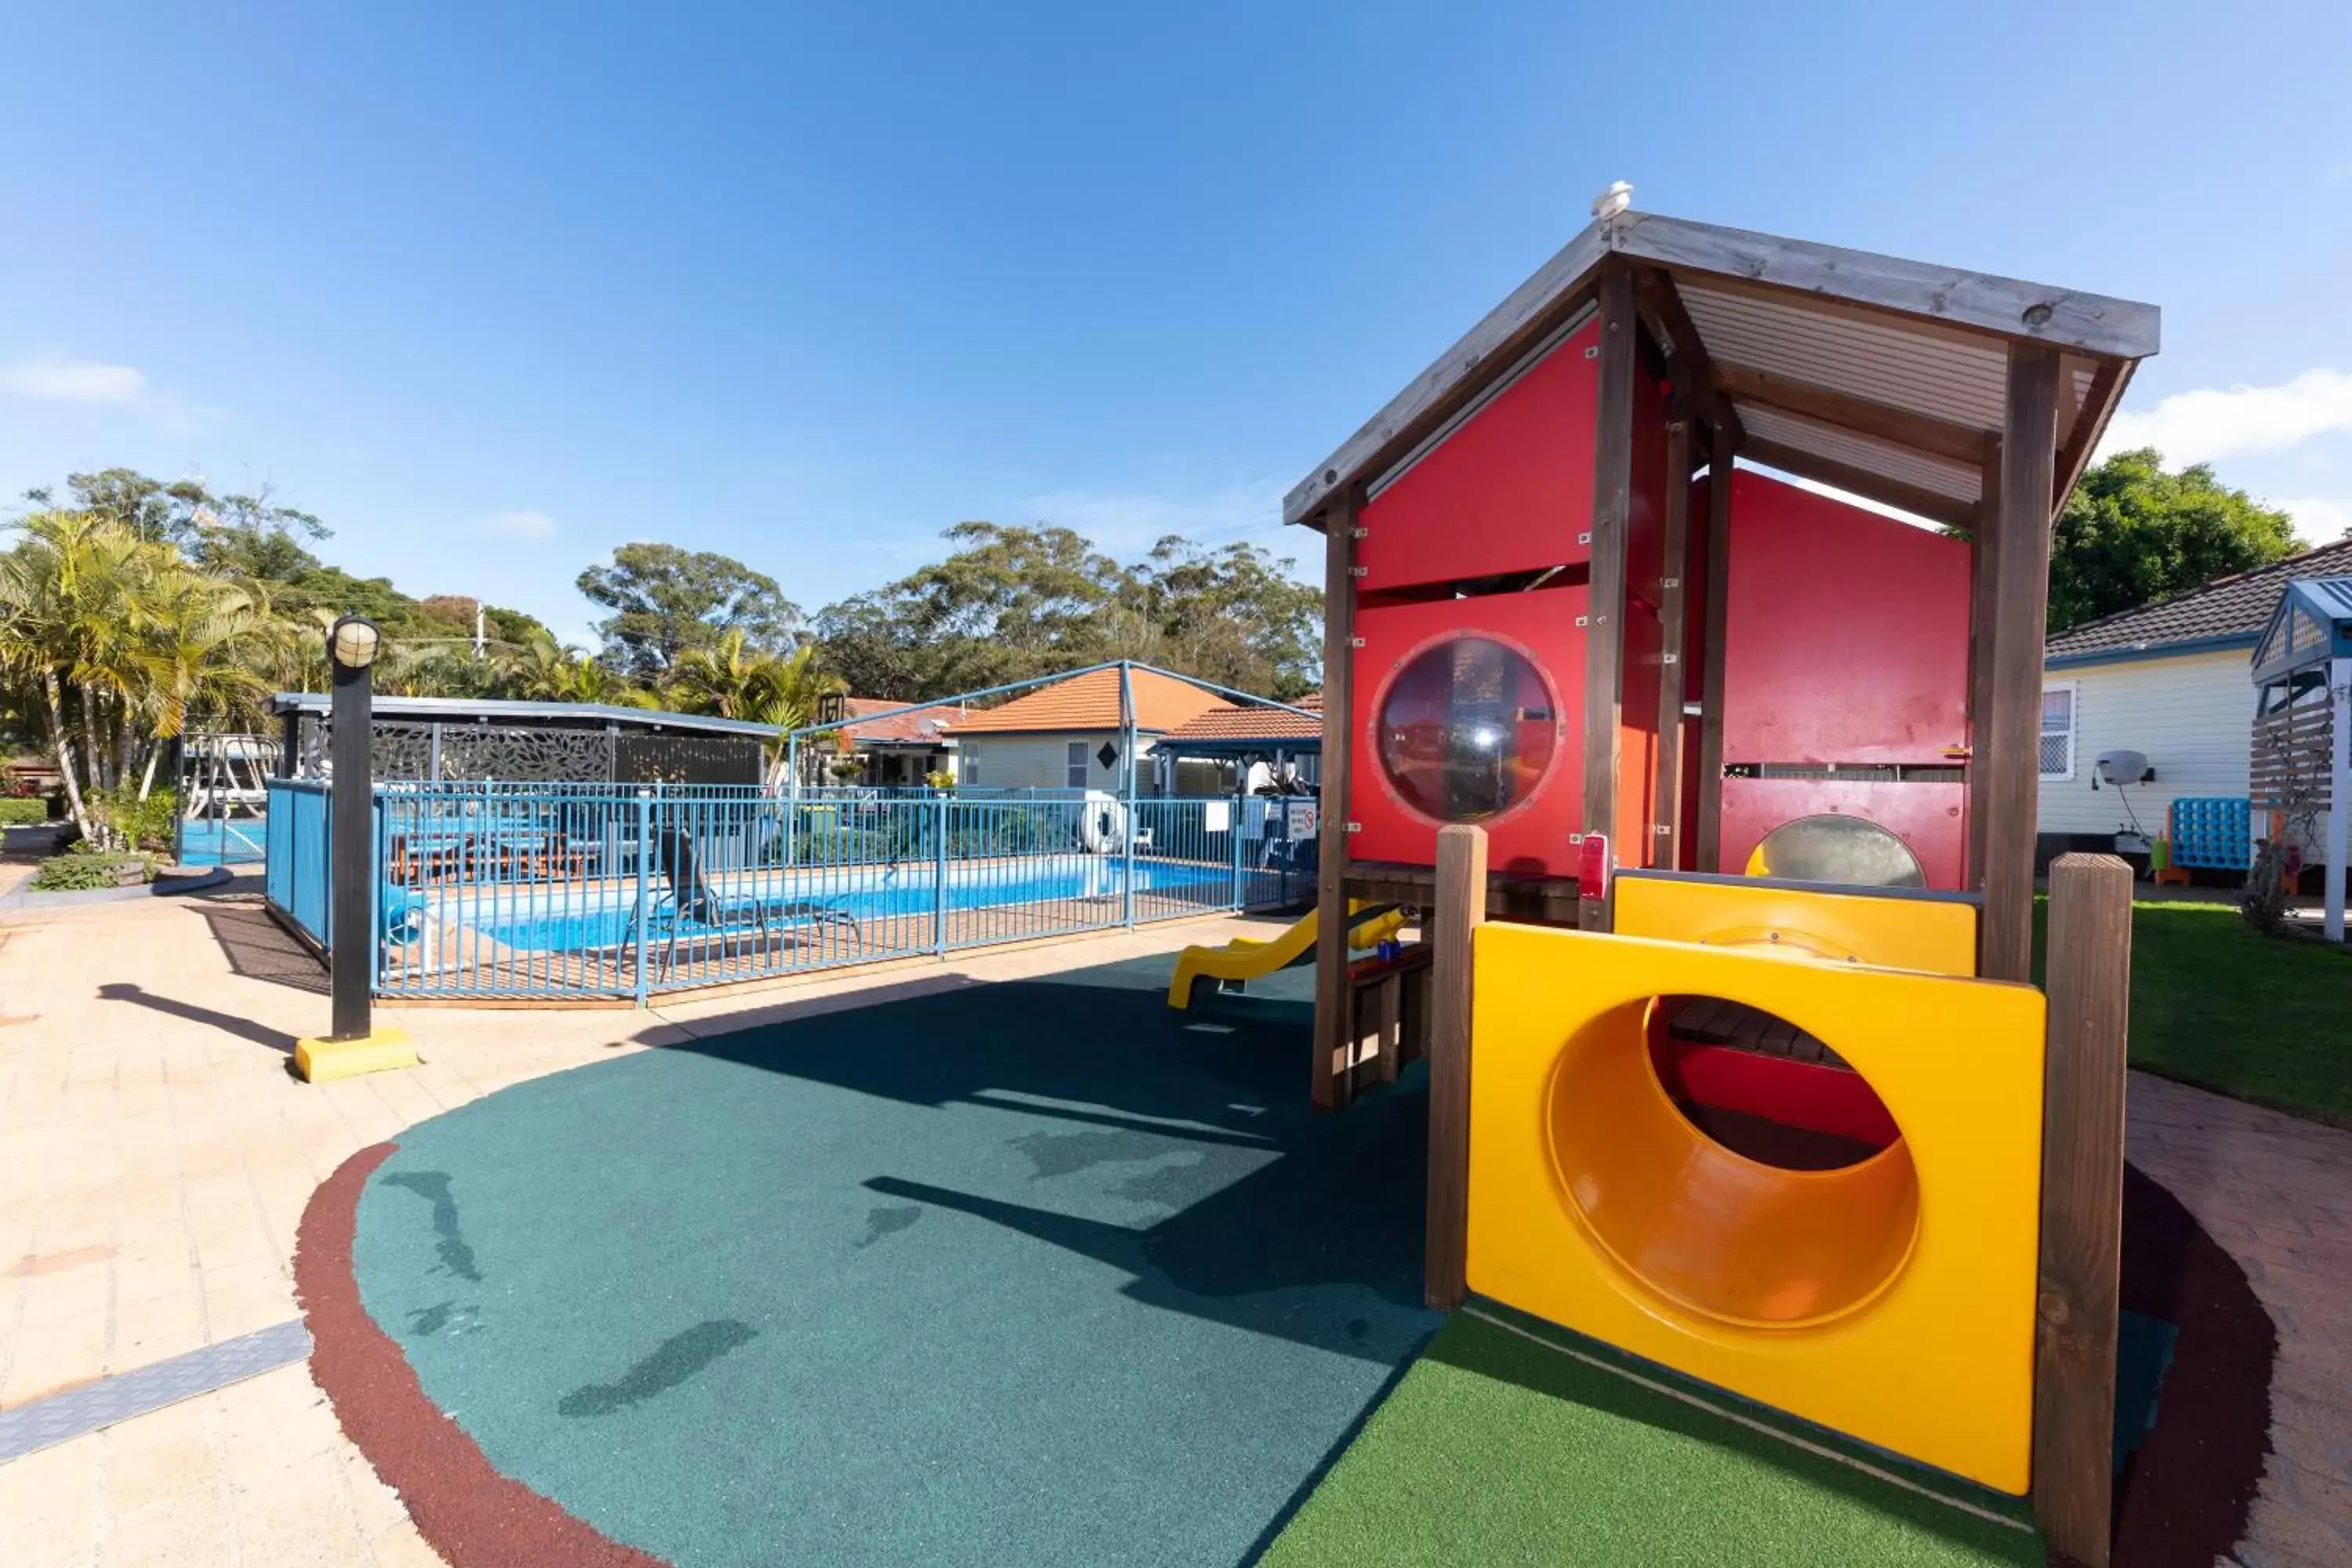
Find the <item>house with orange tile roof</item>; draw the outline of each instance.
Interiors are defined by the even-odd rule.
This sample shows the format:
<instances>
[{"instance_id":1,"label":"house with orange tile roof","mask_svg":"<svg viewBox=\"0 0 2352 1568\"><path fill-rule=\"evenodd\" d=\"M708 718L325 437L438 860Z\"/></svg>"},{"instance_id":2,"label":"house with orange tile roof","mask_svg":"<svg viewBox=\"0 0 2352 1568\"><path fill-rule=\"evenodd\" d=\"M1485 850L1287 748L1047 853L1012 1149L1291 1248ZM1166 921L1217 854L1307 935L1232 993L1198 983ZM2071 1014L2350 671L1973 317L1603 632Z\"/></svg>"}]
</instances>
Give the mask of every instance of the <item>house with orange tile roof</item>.
<instances>
[{"instance_id":1,"label":"house with orange tile roof","mask_svg":"<svg viewBox=\"0 0 2352 1568\"><path fill-rule=\"evenodd\" d=\"M906 703L896 700L849 696L842 700L839 711L822 713L823 718L849 720L837 732L834 781L879 787L922 787L930 774L957 773L956 742L947 731L950 726L972 716L974 710L946 704L909 710Z\"/></svg>"},{"instance_id":2,"label":"house with orange tile roof","mask_svg":"<svg viewBox=\"0 0 2352 1568\"><path fill-rule=\"evenodd\" d=\"M1307 694L1291 707L1232 705L1205 712L1162 736L1159 750L1162 756L1216 764L1223 772L1221 793L1302 793L1319 785L1322 737L1320 692Z\"/></svg>"},{"instance_id":3,"label":"house with orange tile roof","mask_svg":"<svg viewBox=\"0 0 2352 1568\"><path fill-rule=\"evenodd\" d=\"M1125 741L1119 668L1089 670L1036 688L999 706L970 713L946 728L957 749L959 784L983 789L1093 789L1117 792L1124 787ZM1147 794L1219 794L1215 763L1162 764L1156 753L1162 736L1209 713L1240 710L1221 697L1189 681L1142 667L1129 667L1139 789Z\"/></svg>"}]
</instances>

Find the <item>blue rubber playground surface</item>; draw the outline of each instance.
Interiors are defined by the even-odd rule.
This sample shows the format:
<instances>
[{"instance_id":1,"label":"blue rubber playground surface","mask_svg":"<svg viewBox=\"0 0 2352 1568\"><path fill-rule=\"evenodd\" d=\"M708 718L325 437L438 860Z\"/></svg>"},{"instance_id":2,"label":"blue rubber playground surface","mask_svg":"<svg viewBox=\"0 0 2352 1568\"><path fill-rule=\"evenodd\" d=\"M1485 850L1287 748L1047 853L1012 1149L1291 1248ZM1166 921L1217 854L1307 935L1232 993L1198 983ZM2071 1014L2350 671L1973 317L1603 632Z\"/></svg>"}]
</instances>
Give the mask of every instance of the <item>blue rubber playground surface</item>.
<instances>
[{"instance_id":1,"label":"blue rubber playground surface","mask_svg":"<svg viewBox=\"0 0 2352 1568\"><path fill-rule=\"evenodd\" d=\"M1438 1321L1419 1304L1425 1102L1419 1072L1339 1117L1307 1111L1307 972L1297 970L1188 1015L1164 1008L1165 959L901 999L605 1062L511 1088L408 1131L362 1194L353 1263L368 1312L402 1346L429 1398L473 1436L492 1463L614 1539L679 1563L1242 1563L1269 1542Z\"/></svg>"}]
</instances>

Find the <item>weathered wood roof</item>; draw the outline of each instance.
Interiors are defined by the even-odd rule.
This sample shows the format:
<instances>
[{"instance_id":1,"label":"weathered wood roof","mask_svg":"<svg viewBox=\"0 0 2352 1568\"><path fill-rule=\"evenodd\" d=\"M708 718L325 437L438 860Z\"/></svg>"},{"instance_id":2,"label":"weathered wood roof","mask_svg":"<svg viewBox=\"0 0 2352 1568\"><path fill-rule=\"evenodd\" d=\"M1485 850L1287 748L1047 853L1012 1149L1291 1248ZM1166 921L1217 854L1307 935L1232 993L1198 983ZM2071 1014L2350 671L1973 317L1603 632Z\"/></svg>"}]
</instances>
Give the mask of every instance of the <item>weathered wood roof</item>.
<instances>
[{"instance_id":1,"label":"weathered wood roof","mask_svg":"<svg viewBox=\"0 0 2352 1568\"><path fill-rule=\"evenodd\" d=\"M2041 342L2061 350L2061 493L2071 486L2137 360L2158 352L2159 318L2154 306L2032 282L1632 211L1588 226L1286 494L1284 521L1313 523L1325 500L1352 483L1371 485L1416 454L1475 397L1585 306L1596 271L1613 256L1644 269L1644 312L1665 350L1706 367L1702 395L1715 416L1738 424L1743 455L1948 521L1969 521L1981 495L1984 458L2001 424L2009 343Z\"/></svg>"}]
</instances>

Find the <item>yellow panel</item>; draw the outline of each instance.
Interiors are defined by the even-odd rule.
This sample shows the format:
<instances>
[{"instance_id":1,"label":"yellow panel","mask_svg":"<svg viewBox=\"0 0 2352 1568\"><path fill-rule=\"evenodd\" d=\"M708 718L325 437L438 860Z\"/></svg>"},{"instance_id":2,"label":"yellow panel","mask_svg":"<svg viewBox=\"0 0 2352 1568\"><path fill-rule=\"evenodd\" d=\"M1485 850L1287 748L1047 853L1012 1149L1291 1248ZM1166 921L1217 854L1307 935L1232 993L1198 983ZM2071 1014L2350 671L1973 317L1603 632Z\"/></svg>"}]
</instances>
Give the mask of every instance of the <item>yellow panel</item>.
<instances>
[{"instance_id":1,"label":"yellow panel","mask_svg":"<svg viewBox=\"0 0 2352 1568\"><path fill-rule=\"evenodd\" d=\"M1468 1268L1473 1289L1627 1351L1870 1442L2016 1495L2028 1489L2045 1002L2033 988L1759 952L1491 923L1476 931ZM1902 1131L1898 1142L1861 1164L1833 1172L1788 1172L1736 1154L1693 1127L1669 1100L1649 1063L1644 1019L1661 994L1719 996L1769 1011L1822 1039L1869 1080Z\"/></svg>"},{"instance_id":2,"label":"yellow panel","mask_svg":"<svg viewBox=\"0 0 2352 1568\"><path fill-rule=\"evenodd\" d=\"M1722 945L1774 946L1832 960L1961 976L1976 974L1977 914L1974 905L1959 900L1883 896L1866 892L1763 885L1750 880L1696 881L1627 875L1615 881L1614 928L1618 934Z\"/></svg>"}]
</instances>

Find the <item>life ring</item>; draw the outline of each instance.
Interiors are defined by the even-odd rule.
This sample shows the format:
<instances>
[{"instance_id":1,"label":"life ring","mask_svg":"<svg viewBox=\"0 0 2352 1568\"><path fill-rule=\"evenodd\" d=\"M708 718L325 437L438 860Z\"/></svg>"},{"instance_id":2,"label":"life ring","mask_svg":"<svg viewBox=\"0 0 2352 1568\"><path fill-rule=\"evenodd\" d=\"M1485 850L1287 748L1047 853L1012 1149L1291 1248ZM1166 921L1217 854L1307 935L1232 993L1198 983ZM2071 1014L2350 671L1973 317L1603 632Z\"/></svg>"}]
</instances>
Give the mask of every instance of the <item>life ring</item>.
<instances>
[{"instance_id":1,"label":"life ring","mask_svg":"<svg viewBox=\"0 0 2352 1568\"><path fill-rule=\"evenodd\" d=\"M1090 853L1106 854L1118 851L1125 844L1127 825L1123 804L1114 795L1105 791L1089 791L1084 798L1078 834L1083 847Z\"/></svg>"}]
</instances>

